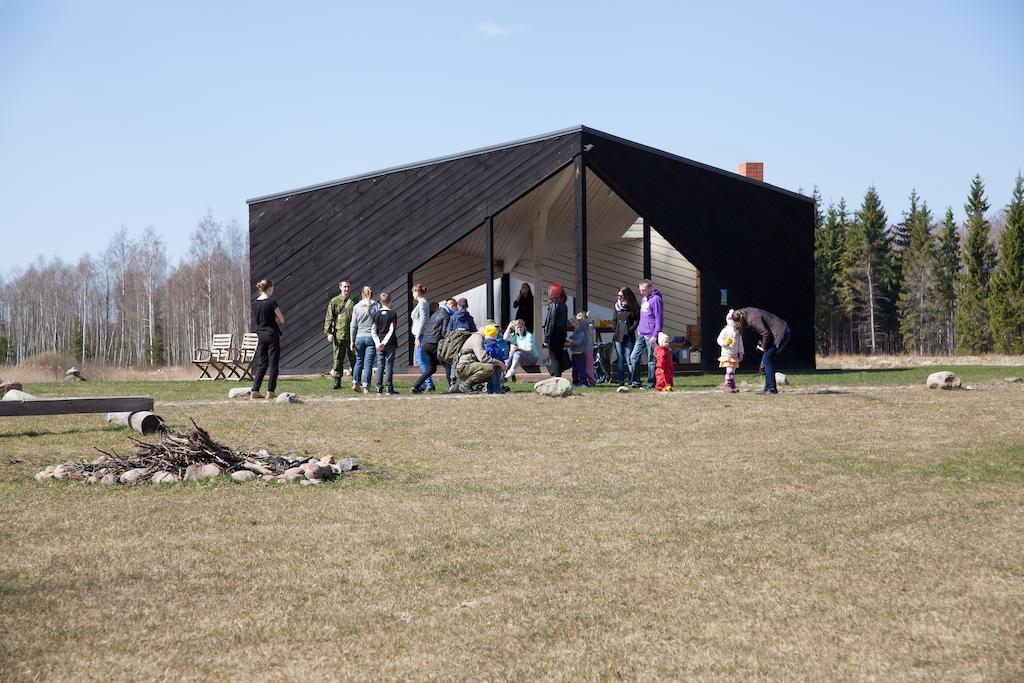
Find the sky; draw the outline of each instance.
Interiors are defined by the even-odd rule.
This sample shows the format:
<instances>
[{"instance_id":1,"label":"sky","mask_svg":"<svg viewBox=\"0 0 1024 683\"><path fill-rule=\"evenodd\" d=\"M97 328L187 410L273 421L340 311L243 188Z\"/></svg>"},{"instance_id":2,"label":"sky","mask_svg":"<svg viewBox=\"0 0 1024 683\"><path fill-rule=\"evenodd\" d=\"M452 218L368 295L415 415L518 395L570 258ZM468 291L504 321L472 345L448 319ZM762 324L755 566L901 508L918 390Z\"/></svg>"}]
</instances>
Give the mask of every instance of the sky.
<instances>
[{"instance_id":1,"label":"sky","mask_svg":"<svg viewBox=\"0 0 1024 683\"><path fill-rule=\"evenodd\" d=\"M135 236L151 225L164 238L172 261L187 253L189 236L205 213L246 226L248 198L583 124L731 171L742 161L764 161L767 182L789 189L819 187L825 200L858 205L868 185L876 186L892 223L898 220L915 188L939 218L949 205L960 220L972 176L982 175L994 211L1009 202L1014 178L1024 166L1024 9L1023 2L600 2L301 2L160 2L0 0L0 276L43 257L75 261L85 253L99 254L122 224Z\"/></svg>"}]
</instances>

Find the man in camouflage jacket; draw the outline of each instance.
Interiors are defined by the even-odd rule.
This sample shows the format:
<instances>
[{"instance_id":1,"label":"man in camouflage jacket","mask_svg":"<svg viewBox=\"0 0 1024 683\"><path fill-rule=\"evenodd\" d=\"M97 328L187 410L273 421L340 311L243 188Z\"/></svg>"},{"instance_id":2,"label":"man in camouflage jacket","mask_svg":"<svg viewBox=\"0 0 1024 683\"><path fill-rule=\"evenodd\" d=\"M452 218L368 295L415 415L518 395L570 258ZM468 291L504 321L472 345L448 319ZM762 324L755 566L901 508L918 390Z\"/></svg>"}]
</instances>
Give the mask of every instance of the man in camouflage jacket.
<instances>
[{"instance_id":1,"label":"man in camouflage jacket","mask_svg":"<svg viewBox=\"0 0 1024 683\"><path fill-rule=\"evenodd\" d=\"M334 378L333 389L339 389L346 357L351 370L355 360L355 352L351 349L350 326L354 303L349 297L351 286L349 281L343 279L339 284L340 294L331 299L328 305L324 325L324 330L328 340L333 346L333 364L331 373Z\"/></svg>"}]
</instances>

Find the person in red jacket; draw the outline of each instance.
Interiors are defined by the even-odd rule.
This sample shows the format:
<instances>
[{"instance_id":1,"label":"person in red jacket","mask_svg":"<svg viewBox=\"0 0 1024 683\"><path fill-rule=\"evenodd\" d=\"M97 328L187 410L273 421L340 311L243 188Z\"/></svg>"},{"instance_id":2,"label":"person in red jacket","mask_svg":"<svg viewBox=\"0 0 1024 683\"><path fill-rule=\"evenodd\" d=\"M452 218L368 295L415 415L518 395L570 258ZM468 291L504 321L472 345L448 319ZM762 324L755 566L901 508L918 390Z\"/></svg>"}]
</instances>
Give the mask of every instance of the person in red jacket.
<instances>
[{"instance_id":1,"label":"person in red jacket","mask_svg":"<svg viewBox=\"0 0 1024 683\"><path fill-rule=\"evenodd\" d=\"M655 390L661 392L673 391L674 370L672 356L669 346L670 338L666 333L662 332L658 334L658 344L654 349L656 368L656 381Z\"/></svg>"}]
</instances>

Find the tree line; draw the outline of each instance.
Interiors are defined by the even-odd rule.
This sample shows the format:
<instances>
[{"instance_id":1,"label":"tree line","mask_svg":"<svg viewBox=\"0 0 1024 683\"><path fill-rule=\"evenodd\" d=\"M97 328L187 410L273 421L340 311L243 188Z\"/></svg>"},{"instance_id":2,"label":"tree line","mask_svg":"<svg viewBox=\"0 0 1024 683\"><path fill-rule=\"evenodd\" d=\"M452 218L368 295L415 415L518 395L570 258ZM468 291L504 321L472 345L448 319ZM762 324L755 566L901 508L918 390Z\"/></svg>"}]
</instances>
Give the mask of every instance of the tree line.
<instances>
[{"instance_id":1,"label":"tree line","mask_svg":"<svg viewBox=\"0 0 1024 683\"><path fill-rule=\"evenodd\" d=\"M816 348L819 354L856 353L973 354L991 352L1024 354L1024 181L1018 175L1008 206L989 221L990 206L980 176L974 176L965 205L966 220L959 226L950 207L937 222L925 200L912 191L901 221L891 225L874 186L868 189L858 210L852 212L843 199L824 207L815 187ZM40 260L0 282L0 362L19 363L46 351L117 366L153 366L187 364L195 348L207 346L214 333L229 332L237 339L248 329L250 292L247 233L234 220L224 225L207 213L191 235L188 253L175 266L168 263L165 245L151 226L134 240L122 226L101 254L84 256L74 263Z\"/></svg>"},{"instance_id":2,"label":"tree line","mask_svg":"<svg viewBox=\"0 0 1024 683\"><path fill-rule=\"evenodd\" d=\"M815 189L816 348L819 354L851 353L856 354L897 353L937 354L1024 353L1024 182L1018 174L1009 203L993 222L986 217L990 207L980 175L973 178L965 205L966 219L961 227L954 219L952 208L947 208L943 219L936 221L926 201L912 191L901 220L891 226L874 186L868 188L858 210L851 212L844 199L823 208L819 191Z\"/></svg>"},{"instance_id":3,"label":"tree line","mask_svg":"<svg viewBox=\"0 0 1024 683\"><path fill-rule=\"evenodd\" d=\"M169 264L164 243L151 226L134 240L123 226L111 239L106 249L97 255L84 255L75 264L56 259L36 262L5 279L0 277L0 362L21 363L40 353L56 352L82 363L90 361L119 366L156 366L188 363L195 347L207 347L214 332L230 332L238 338L248 329L249 295L248 235L234 220L224 225L207 213L191 235L188 253L175 265Z\"/></svg>"}]
</instances>

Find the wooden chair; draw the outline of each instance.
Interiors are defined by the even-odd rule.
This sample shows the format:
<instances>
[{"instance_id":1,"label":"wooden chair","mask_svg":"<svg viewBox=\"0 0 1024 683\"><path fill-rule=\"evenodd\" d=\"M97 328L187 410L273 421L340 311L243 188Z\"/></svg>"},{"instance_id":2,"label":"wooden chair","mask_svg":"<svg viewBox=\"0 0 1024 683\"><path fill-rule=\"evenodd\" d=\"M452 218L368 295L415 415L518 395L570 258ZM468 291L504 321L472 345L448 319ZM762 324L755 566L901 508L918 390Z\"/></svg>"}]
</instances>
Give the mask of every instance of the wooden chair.
<instances>
[{"instance_id":1,"label":"wooden chair","mask_svg":"<svg viewBox=\"0 0 1024 683\"><path fill-rule=\"evenodd\" d=\"M241 347L235 351L232 359L227 365L228 378L234 377L236 382L253 379L252 370L252 365L258 344L258 335L255 333L244 333Z\"/></svg>"},{"instance_id":2,"label":"wooden chair","mask_svg":"<svg viewBox=\"0 0 1024 683\"><path fill-rule=\"evenodd\" d=\"M201 381L207 380L212 381L226 378L225 373L233 357L232 340L232 334L215 334L210 349L196 348L191 362L202 372L196 380ZM216 375L211 374L212 370Z\"/></svg>"}]
</instances>

